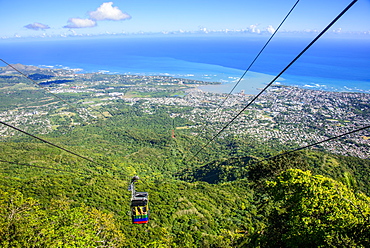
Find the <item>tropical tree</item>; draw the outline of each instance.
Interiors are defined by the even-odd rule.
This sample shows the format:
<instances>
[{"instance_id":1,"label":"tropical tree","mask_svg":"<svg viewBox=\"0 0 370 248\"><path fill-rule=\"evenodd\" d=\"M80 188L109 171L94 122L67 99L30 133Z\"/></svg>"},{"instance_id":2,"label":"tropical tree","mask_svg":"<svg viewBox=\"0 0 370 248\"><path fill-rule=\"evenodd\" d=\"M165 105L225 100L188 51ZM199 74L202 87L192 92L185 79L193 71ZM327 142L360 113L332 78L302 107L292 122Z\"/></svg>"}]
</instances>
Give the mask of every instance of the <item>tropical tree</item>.
<instances>
[{"instance_id":1,"label":"tropical tree","mask_svg":"<svg viewBox=\"0 0 370 248\"><path fill-rule=\"evenodd\" d=\"M319 175L314 175L309 171L304 171L297 169L288 169L280 174L275 180L267 181L267 191L271 198L270 205L270 212L267 218L267 225L263 233L261 241L262 246L267 247L370 247L370 206L369 208L370 198L361 193L355 193L343 184L332 179Z\"/></svg>"}]
</instances>

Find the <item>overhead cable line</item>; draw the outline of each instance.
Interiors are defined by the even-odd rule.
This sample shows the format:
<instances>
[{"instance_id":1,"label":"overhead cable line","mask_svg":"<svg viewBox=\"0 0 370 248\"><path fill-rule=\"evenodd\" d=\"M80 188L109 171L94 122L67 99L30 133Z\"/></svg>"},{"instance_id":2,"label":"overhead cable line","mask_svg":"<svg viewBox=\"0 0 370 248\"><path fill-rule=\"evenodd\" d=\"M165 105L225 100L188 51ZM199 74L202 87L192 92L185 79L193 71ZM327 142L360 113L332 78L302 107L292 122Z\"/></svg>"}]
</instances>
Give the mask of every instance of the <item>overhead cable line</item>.
<instances>
[{"instance_id":1,"label":"overhead cable line","mask_svg":"<svg viewBox=\"0 0 370 248\"><path fill-rule=\"evenodd\" d=\"M223 127L220 131L209 140L206 144L201 147L191 159L191 160L195 158L202 150L212 142L225 130L232 124L234 120L240 116L260 95L264 92L292 65L314 44L320 37L324 34L351 8L358 0L353 0L337 17L333 19L333 21L328 24L309 44L292 60L281 72L254 97L246 106Z\"/></svg>"},{"instance_id":2,"label":"overhead cable line","mask_svg":"<svg viewBox=\"0 0 370 248\"><path fill-rule=\"evenodd\" d=\"M9 161L4 160L0 159L0 162L12 164L24 166L39 168L44 169L50 170L54 170L59 172L63 172L74 173L76 172L70 171L59 169L54 168L50 167L39 166L25 163L21 163Z\"/></svg>"},{"instance_id":3,"label":"overhead cable line","mask_svg":"<svg viewBox=\"0 0 370 248\"><path fill-rule=\"evenodd\" d=\"M23 166L32 167L48 170L52 170L60 172L64 172L72 174L76 174L88 176L91 176L91 174L94 176L106 177L105 175L101 175L94 173L96 172L90 171L90 173L79 172L71 170L66 170L49 167L35 165L27 163L22 163L0 159L0 162L6 163Z\"/></svg>"},{"instance_id":4,"label":"overhead cable line","mask_svg":"<svg viewBox=\"0 0 370 248\"><path fill-rule=\"evenodd\" d=\"M0 60L8 66L10 67L17 72L31 81L37 86L41 88L49 93L59 100L66 104L73 109L76 109L74 110L78 111L76 107L72 105L57 95L53 93L48 89L47 88L42 86L35 81L35 80L31 78L27 75L19 70L15 67L4 60L0 58Z\"/></svg>"},{"instance_id":5,"label":"overhead cable line","mask_svg":"<svg viewBox=\"0 0 370 248\"><path fill-rule=\"evenodd\" d=\"M41 141L48 144L65 151L76 156L93 163L95 164L99 164L93 160L89 158L78 154L74 152L60 146L52 143L46 140L31 134L18 128L4 122L0 121L0 124L2 124L20 132L24 133L25 134Z\"/></svg>"},{"instance_id":6,"label":"overhead cable line","mask_svg":"<svg viewBox=\"0 0 370 248\"><path fill-rule=\"evenodd\" d=\"M1 61L23 76L31 81L37 86L41 88L47 92L52 95L59 100L66 104L73 109L78 113L79 113L77 107L74 106L66 101L62 98L60 97L56 94L52 92L48 89L45 87L44 87L38 83L33 79L31 78L27 75L19 70L15 67L4 60L0 58ZM88 106L98 112L104 117L106 118L106 116L101 111L90 106ZM80 118L84 119L81 117L80 117Z\"/></svg>"},{"instance_id":7,"label":"overhead cable line","mask_svg":"<svg viewBox=\"0 0 370 248\"><path fill-rule=\"evenodd\" d=\"M253 163L258 163L263 162L269 160L292 153L298 151L311 147L315 146L319 144L334 140L335 139L340 138L344 136L358 132L366 129L370 128L370 125L364 127L341 134L324 140L308 145L294 149L294 150L287 151L283 153L273 156L264 159L256 160L258 161L253 161ZM202 180L214 177L214 174L208 176L202 177Z\"/></svg>"},{"instance_id":8,"label":"overhead cable line","mask_svg":"<svg viewBox=\"0 0 370 248\"><path fill-rule=\"evenodd\" d=\"M296 6L300 0L297 0L296 2L285 17L268 40L253 60L248 67L244 72L237 82L233 87L224 100L220 103L215 112L215 115L217 112L223 105L231 95L232 93L239 84L244 77L256 61L273 38L280 28L284 23ZM205 125L201 132L199 133L203 133L206 128L206 125Z\"/></svg>"},{"instance_id":9,"label":"overhead cable line","mask_svg":"<svg viewBox=\"0 0 370 248\"><path fill-rule=\"evenodd\" d=\"M293 150L288 151L274 156L266 158L262 160L256 161L259 162L260 162L272 159L288 154L305 149L310 147L315 146L319 144L333 140L344 136L358 132L366 129L370 128L370 125L369 125L361 128L344 133L327 139L317 142L312 144L297 148Z\"/></svg>"},{"instance_id":10,"label":"overhead cable line","mask_svg":"<svg viewBox=\"0 0 370 248\"><path fill-rule=\"evenodd\" d=\"M27 163L22 163L11 161L4 160L0 159L0 162L6 163L23 166L32 167L48 170L52 170L60 172L62 172L84 176L89 177L100 177L106 179L107 179L107 175L102 175L88 169L86 170L89 170L89 173L84 172L80 172L71 170L66 170L49 167L40 166ZM112 178L110 179L122 180L119 178L115 177L111 175L108 175Z\"/></svg>"}]
</instances>

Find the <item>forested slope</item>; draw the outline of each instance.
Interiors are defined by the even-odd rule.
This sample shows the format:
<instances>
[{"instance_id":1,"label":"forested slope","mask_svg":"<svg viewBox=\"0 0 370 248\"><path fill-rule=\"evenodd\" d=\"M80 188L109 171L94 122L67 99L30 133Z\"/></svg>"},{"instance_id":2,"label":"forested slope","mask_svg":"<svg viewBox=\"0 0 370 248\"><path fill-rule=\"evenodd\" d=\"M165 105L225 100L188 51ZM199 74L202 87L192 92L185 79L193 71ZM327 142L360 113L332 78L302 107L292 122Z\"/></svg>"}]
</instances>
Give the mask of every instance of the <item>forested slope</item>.
<instances>
[{"instance_id":1,"label":"forested slope","mask_svg":"<svg viewBox=\"0 0 370 248\"><path fill-rule=\"evenodd\" d=\"M239 141L234 136L230 141L226 138L206 149L198 159L212 158L216 159L200 167L196 163L188 161L195 142L203 142L185 131L178 132L174 140L170 135L171 123L164 111L158 109L155 115L141 112L117 112L113 117L72 129L60 129L42 137L56 143L64 144L67 148L94 159L98 164L92 163L65 152L22 136L10 138L0 144L2 159L20 164L1 163L1 229L0 242L3 247L59 247L68 246L85 247L89 246L128 247L270 247L283 246L293 247L309 244L313 246L350 246L365 247L369 245L369 198L360 192L368 192L369 161L365 160L312 151L306 151L262 162L259 156L230 157L234 152L231 144L226 152L223 148L225 143L251 144L250 141ZM150 196L150 222L146 225L132 225L130 221L128 183L132 175L139 175L142 179L137 186L138 190L147 191ZM260 144L252 144L256 155ZM45 167L40 169L29 165ZM55 171L46 168L60 169Z\"/></svg>"},{"instance_id":2,"label":"forested slope","mask_svg":"<svg viewBox=\"0 0 370 248\"><path fill-rule=\"evenodd\" d=\"M65 116L65 125L60 125L47 133L37 132L38 136L91 159L96 162L91 162L21 134L4 136L0 144L1 163L0 172L0 246L5 247L303 247L370 247L369 209L369 160L335 155L321 151L307 150L267 160L263 158L278 154L277 146L273 149L248 137L226 136L205 147L196 158L192 156L205 144L207 139L193 134L191 128L176 129L176 138L172 138L173 118L170 114L174 109L170 107L153 107L150 112L142 110L139 103L129 105L119 102L105 109L111 115L90 120L79 125L70 125ZM133 175L141 176L136 190L149 192L150 222L145 225L132 225L130 214L130 192L126 189ZM184 128L193 124L187 120L176 117L176 124Z\"/></svg>"}]
</instances>

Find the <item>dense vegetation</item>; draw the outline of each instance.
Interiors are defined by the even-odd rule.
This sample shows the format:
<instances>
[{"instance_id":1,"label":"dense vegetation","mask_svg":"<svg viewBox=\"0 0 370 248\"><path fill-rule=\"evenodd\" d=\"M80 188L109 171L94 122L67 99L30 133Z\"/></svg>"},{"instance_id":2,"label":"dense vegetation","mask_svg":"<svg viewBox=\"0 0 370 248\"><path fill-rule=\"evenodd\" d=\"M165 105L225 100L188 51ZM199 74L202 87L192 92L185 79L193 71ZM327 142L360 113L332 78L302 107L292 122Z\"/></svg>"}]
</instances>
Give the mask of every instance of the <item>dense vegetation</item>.
<instances>
[{"instance_id":1,"label":"dense vegetation","mask_svg":"<svg viewBox=\"0 0 370 248\"><path fill-rule=\"evenodd\" d=\"M196 136L189 127L194 123L175 115L190 109L176 106L154 106L143 109L141 101L130 104L118 100L89 110L94 113L93 117L65 106L48 107L55 99L31 86L17 90L23 83L11 83L12 78L2 77L8 84L5 93L13 95L0 102L0 110L30 107L28 95L32 94L32 105L36 108L43 105L49 122L43 121L22 124L40 137L91 159L96 162L86 160L21 134L2 134L0 145L0 247L370 247L370 235L370 160L336 155L317 150L305 150L265 160L263 159L280 153L279 143L260 143L247 136L226 135L205 147L198 155L193 157L206 143L209 137ZM149 192L150 222L145 225L132 225L130 214L130 192L126 189L133 175L138 175L141 179L137 184L137 190ZM67 93L63 96L71 102L79 98L82 94ZM45 123L52 125L51 131L45 132L42 128ZM34 79L51 79L40 74L34 74ZM174 139L171 132L175 124L182 129L176 129Z\"/></svg>"},{"instance_id":2,"label":"dense vegetation","mask_svg":"<svg viewBox=\"0 0 370 248\"><path fill-rule=\"evenodd\" d=\"M172 123L166 108L153 109L153 113L143 113L138 105L110 109L113 117L98 120L90 124L74 128L62 127L43 137L49 141L64 145L69 149L94 159L98 165L23 136L10 137L0 143L1 159L19 164L1 163L0 242L2 247L61 247L65 246L86 247L104 246L111 247L293 247L303 246L365 247L370 245L369 220L369 185L369 161L360 159L312 151L299 152L263 162L258 162L266 149L250 140L227 137L205 149L196 159L189 161L191 156L203 141L184 130L177 130L176 139L171 138ZM142 179L137 186L138 190L149 192L151 213L149 225L134 225L130 224L128 183L132 175L139 175ZM60 171L34 167L30 165L59 169ZM177 119L181 126L186 125L188 121ZM195 160L203 161L204 165L199 167Z\"/></svg>"}]
</instances>

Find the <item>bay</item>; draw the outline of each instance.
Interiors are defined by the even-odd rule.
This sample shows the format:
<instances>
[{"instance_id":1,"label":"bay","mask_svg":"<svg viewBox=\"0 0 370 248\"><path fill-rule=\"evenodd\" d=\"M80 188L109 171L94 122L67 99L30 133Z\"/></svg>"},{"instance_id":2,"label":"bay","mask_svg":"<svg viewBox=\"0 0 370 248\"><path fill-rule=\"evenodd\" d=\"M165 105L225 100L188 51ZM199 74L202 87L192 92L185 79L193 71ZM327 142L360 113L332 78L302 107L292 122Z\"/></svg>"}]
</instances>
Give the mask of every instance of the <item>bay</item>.
<instances>
[{"instance_id":1,"label":"bay","mask_svg":"<svg viewBox=\"0 0 370 248\"><path fill-rule=\"evenodd\" d=\"M1 52L1 58L12 64L18 63L45 67L62 68L80 68L84 72L94 72L147 75L165 75L206 81L219 82L223 85L202 87L202 89L215 92L228 92L239 79L269 37L263 36L205 36L127 36L108 38L82 38L51 40L13 41L0 40ZM368 39L344 39L336 37L319 40L278 79L281 84L313 89L336 91L349 91L370 93L370 57L370 43ZM272 80L310 41L311 37L278 37L273 39L235 90L254 94Z\"/></svg>"}]
</instances>

